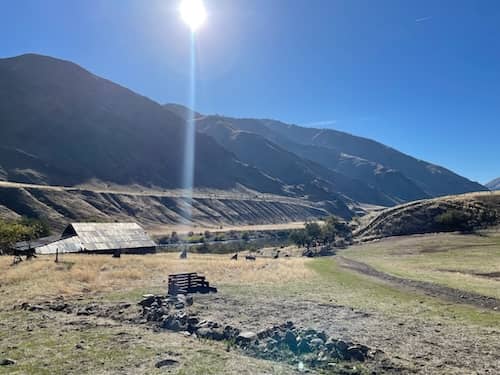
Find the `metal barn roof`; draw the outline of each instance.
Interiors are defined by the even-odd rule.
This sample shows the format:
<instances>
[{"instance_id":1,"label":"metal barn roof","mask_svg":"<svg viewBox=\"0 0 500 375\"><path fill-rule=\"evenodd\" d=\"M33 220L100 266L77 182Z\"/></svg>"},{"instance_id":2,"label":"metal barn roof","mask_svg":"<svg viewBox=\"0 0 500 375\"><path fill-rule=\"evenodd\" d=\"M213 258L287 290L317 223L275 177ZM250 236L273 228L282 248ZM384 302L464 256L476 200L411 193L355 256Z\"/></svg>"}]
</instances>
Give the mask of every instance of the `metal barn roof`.
<instances>
[{"instance_id":1,"label":"metal barn roof","mask_svg":"<svg viewBox=\"0 0 500 375\"><path fill-rule=\"evenodd\" d=\"M137 223L70 223L63 233L63 237L73 236L77 236L85 251L92 251L118 249L148 248L155 247L155 244L143 229Z\"/></svg>"},{"instance_id":2,"label":"metal barn roof","mask_svg":"<svg viewBox=\"0 0 500 375\"><path fill-rule=\"evenodd\" d=\"M82 244L77 236L73 236L68 238L59 240L46 245L42 246L36 248L36 252L39 254L55 254L56 252L63 253L75 253L80 252L84 250L83 244Z\"/></svg>"}]
</instances>

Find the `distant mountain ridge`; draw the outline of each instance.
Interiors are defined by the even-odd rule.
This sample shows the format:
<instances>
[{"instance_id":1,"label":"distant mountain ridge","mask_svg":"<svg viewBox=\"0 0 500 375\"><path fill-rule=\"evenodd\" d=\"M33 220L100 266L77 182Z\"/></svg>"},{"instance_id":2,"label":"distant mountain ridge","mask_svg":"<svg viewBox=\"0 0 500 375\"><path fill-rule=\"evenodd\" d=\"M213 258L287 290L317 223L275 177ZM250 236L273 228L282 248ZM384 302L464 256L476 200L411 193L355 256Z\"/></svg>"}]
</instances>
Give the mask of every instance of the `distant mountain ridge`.
<instances>
[{"instance_id":1,"label":"distant mountain ridge","mask_svg":"<svg viewBox=\"0 0 500 375\"><path fill-rule=\"evenodd\" d=\"M186 108L181 105L162 105L112 82L94 75L76 64L46 56L29 54L0 60L0 180L54 186L108 185L138 188L145 187L155 190L182 188ZM349 219L364 203L388 206L417 199L486 189L481 186L440 167L420 161L374 141L331 130L304 128L271 120L239 119L195 113L198 133L196 133L194 183L196 189L244 191L257 197L261 192L307 200L327 211ZM9 202L8 209L16 212L16 202ZM62 201L58 211L65 209Z\"/></svg>"},{"instance_id":2,"label":"distant mountain ridge","mask_svg":"<svg viewBox=\"0 0 500 375\"><path fill-rule=\"evenodd\" d=\"M498 179L495 179L486 184L485 186L491 190L500 190L500 178L496 178Z\"/></svg>"},{"instance_id":3,"label":"distant mountain ridge","mask_svg":"<svg viewBox=\"0 0 500 375\"><path fill-rule=\"evenodd\" d=\"M201 132L212 136L228 149L232 148L227 138L222 140L223 130L258 135L269 142L300 157L337 173L337 179L351 179L363 184L395 204L413 200L476 191L485 191L485 187L458 175L446 169L411 157L377 142L364 138L333 130L308 128L286 124L275 120L238 119L219 116L199 116L197 120L198 128ZM377 203L377 198L373 200L365 198L364 202ZM242 144L238 147L241 155ZM385 199L380 199L379 204L386 204L381 202ZM261 167L255 162L256 167Z\"/></svg>"}]
</instances>

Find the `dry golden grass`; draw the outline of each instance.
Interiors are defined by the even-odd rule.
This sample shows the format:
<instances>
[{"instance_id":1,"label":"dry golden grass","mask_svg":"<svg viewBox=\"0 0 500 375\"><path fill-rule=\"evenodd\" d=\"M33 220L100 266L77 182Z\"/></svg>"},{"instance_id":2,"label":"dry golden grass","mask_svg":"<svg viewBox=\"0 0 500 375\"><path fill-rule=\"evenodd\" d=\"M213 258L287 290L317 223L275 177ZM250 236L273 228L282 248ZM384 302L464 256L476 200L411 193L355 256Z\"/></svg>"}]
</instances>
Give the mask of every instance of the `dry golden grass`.
<instances>
[{"instance_id":1,"label":"dry golden grass","mask_svg":"<svg viewBox=\"0 0 500 375\"><path fill-rule=\"evenodd\" d=\"M96 293L145 287L165 287L168 274L186 272L197 272L207 276L208 280L214 284L223 284L240 285L249 283L258 284L282 284L291 281L308 279L315 274L306 265L307 260L299 258L279 259L258 259L254 262L242 260L232 261L228 256L208 255L190 255L187 260L180 260L177 254L139 255L126 255L119 259L115 259L108 255L75 255L62 255L61 263L56 264L53 257L40 257L35 260L11 266L12 257L0 257L0 291L3 301L41 297L45 298L57 295L75 295L85 293Z\"/></svg>"}]
</instances>

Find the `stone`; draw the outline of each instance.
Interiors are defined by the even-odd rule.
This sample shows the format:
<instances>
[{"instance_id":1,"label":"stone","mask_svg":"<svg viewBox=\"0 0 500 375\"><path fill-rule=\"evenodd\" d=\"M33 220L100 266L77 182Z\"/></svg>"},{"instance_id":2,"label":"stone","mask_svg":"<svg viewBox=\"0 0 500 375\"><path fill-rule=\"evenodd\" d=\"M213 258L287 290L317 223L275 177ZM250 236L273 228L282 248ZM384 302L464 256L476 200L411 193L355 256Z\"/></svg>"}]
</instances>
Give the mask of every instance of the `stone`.
<instances>
[{"instance_id":1,"label":"stone","mask_svg":"<svg viewBox=\"0 0 500 375\"><path fill-rule=\"evenodd\" d=\"M155 301L155 296L152 294L145 294L147 295L143 295L143 299L139 302L139 305L144 306L142 307L151 306Z\"/></svg>"},{"instance_id":2,"label":"stone","mask_svg":"<svg viewBox=\"0 0 500 375\"><path fill-rule=\"evenodd\" d=\"M183 309L185 308L185 304L182 302L176 302L174 306L175 308L181 310L179 309Z\"/></svg>"},{"instance_id":3,"label":"stone","mask_svg":"<svg viewBox=\"0 0 500 375\"><path fill-rule=\"evenodd\" d=\"M311 348L309 344L306 339L301 339L298 344L297 348L299 353L309 353L311 350Z\"/></svg>"},{"instance_id":4,"label":"stone","mask_svg":"<svg viewBox=\"0 0 500 375\"><path fill-rule=\"evenodd\" d=\"M225 327L223 331L224 337L224 339L228 340L232 340L236 338L240 333L240 330L236 328L232 327L228 325L228 326Z\"/></svg>"},{"instance_id":5,"label":"stone","mask_svg":"<svg viewBox=\"0 0 500 375\"><path fill-rule=\"evenodd\" d=\"M205 320L203 320L199 322L196 327L199 329L200 328L207 328L209 326L209 322Z\"/></svg>"},{"instance_id":6,"label":"stone","mask_svg":"<svg viewBox=\"0 0 500 375\"><path fill-rule=\"evenodd\" d=\"M199 337L204 338L210 338L211 333L211 329L206 327L202 328L200 328L196 331L196 335Z\"/></svg>"},{"instance_id":7,"label":"stone","mask_svg":"<svg viewBox=\"0 0 500 375\"><path fill-rule=\"evenodd\" d=\"M318 354L317 361L322 362L327 362L329 359L328 354L323 351L320 351Z\"/></svg>"},{"instance_id":8,"label":"stone","mask_svg":"<svg viewBox=\"0 0 500 375\"><path fill-rule=\"evenodd\" d=\"M268 338L266 342L267 344L267 348L270 350L274 349L278 346L279 342L271 338Z\"/></svg>"},{"instance_id":9,"label":"stone","mask_svg":"<svg viewBox=\"0 0 500 375\"><path fill-rule=\"evenodd\" d=\"M349 359L353 359L359 361L364 361L366 358L365 354L363 353L363 349L359 346L352 346L347 349L347 352Z\"/></svg>"},{"instance_id":10,"label":"stone","mask_svg":"<svg viewBox=\"0 0 500 375\"><path fill-rule=\"evenodd\" d=\"M237 337L237 339L238 341L247 342L253 341L257 339L257 334L253 332L249 331L243 331L245 332L241 332Z\"/></svg>"},{"instance_id":11,"label":"stone","mask_svg":"<svg viewBox=\"0 0 500 375\"><path fill-rule=\"evenodd\" d=\"M209 328L201 328L196 331L196 335L199 337L213 340L220 341L224 340L224 334L221 330L217 329Z\"/></svg>"},{"instance_id":12,"label":"stone","mask_svg":"<svg viewBox=\"0 0 500 375\"><path fill-rule=\"evenodd\" d=\"M156 368L160 368L170 366L175 366L179 364L179 362L173 359L165 359L157 362L155 365Z\"/></svg>"},{"instance_id":13,"label":"stone","mask_svg":"<svg viewBox=\"0 0 500 375\"><path fill-rule=\"evenodd\" d=\"M8 366L15 365L16 363L16 361L8 358L4 358L6 359L0 359L0 366Z\"/></svg>"},{"instance_id":14,"label":"stone","mask_svg":"<svg viewBox=\"0 0 500 375\"><path fill-rule=\"evenodd\" d=\"M348 346L347 343L341 340L337 340L335 344L335 346L338 352L344 355L347 353Z\"/></svg>"},{"instance_id":15,"label":"stone","mask_svg":"<svg viewBox=\"0 0 500 375\"><path fill-rule=\"evenodd\" d=\"M169 329L176 332L181 331L186 331L188 327L187 326L187 325L180 322L179 320L175 319L171 322Z\"/></svg>"},{"instance_id":16,"label":"stone","mask_svg":"<svg viewBox=\"0 0 500 375\"><path fill-rule=\"evenodd\" d=\"M291 351L296 352L297 350L297 339L295 335L291 330L287 330L285 334L284 341Z\"/></svg>"},{"instance_id":17,"label":"stone","mask_svg":"<svg viewBox=\"0 0 500 375\"><path fill-rule=\"evenodd\" d=\"M31 311L41 311L45 309L43 306L37 305L29 305L28 310Z\"/></svg>"},{"instance_id":18,"label":"stone","mask_svg":"<svg viewBox=\"0 0 500 375\"><path fill-rule=\"evenodd\" d=\"M199 324L199 319L196 317L189 317L187 320L188 325L195 327Z\"/></svg>"},{"instance_id":19,"label":"stone","mask_svg":"<svg viewBox=\"0 0 500 375\"><path fill-rule=\"evenodd\" d=\"M310 345L315 348L318 348L324 345L324 341L321 338L317 337L310 340Z\"/></svg>"},{"instance_id":20,"label":"stone","mask_svg":"<svg viewBox=\"0 0 500 375\"><path fill-rule=\"evenodd\" d=\"M60 312L66 309L69 305L66 303L55 303L50 306L51 311L52 310L58 312Z\"/></svg>"}]
</instances>

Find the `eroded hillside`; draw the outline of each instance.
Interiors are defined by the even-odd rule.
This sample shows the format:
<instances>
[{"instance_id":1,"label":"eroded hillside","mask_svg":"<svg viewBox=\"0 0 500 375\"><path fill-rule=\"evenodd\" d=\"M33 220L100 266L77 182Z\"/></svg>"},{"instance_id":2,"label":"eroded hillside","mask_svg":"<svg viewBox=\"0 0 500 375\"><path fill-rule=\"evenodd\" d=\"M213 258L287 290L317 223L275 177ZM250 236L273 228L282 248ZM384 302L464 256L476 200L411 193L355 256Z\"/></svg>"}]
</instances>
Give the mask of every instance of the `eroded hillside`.
<instances>
[{"instance_id":1,"label":"eroded hillside","mask_svg":"<svg viewBox=\"0 0 500 375\"><path fill-rule=\"evenodd\" d=\"M6 218L15 218L22 216L45 218L55 227L60 228L72 221L137 221L145 226L165 224L181 224L189 220L188 201L177 192L144 192L138 193L71 188L35 186L4 183L0 183L0 216ZM347 218L351 217L351 211L345 206L338 207L314 205L303 200L276 196L252 195L234 192L235 193L195 193L192 202L192 220L195 224L230 225L283 223L318 218L329 215L332 211Z\"/></svg>"}]
</instances>

